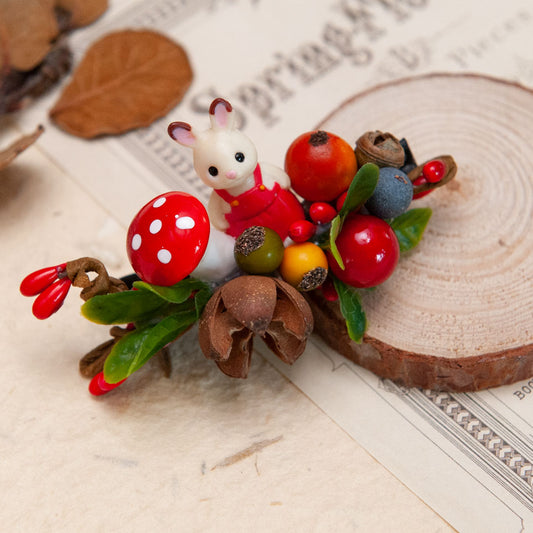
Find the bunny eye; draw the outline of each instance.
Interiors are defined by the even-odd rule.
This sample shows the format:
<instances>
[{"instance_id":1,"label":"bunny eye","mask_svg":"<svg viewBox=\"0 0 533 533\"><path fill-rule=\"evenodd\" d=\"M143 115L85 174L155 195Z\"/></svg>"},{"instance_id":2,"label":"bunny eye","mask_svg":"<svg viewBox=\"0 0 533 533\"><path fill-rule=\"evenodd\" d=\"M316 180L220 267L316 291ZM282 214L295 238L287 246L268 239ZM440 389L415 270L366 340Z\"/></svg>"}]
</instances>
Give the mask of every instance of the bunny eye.
<instances>
[{"instance_id":1,"label":"bunny eye","mask_svg":"<svg viewBox=\"0 0 533 533\"><path fill-rule=\"evenodd\" d=\"M214 177L218 175L218 169L214 166L210 166L208 169L209 174Z\"/></svg>"},{"instance_id":2,"label":"bunny eye","mask_svg":"<svg viewBox=\"0 0 533 533\"><path fill-rule=\"evenodd\" d=\"M238 152L235 154L235 158L238 162L242 163L244 161L245 157L243 153L242 152Z\"/></svg>"}]
</instances>

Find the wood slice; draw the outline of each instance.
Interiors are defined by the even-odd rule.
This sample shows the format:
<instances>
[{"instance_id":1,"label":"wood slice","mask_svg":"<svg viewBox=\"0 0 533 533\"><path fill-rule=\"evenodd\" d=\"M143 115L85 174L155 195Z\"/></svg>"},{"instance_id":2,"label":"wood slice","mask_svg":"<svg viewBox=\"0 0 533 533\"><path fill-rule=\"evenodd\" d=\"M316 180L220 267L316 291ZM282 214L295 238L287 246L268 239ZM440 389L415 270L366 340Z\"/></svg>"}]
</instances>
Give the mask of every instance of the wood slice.
<instances>
[{"instance_id":1,"label":"wood slice","mask_svg":"<svg viewBox=\"0 0 533 533\"><path fill-rule=\"evenodd\" d=\"M423 239L417 248L403 255L393 276L374 291L363 291L363 304L370 324L363 345L350 342L336 304L331 305L314 295L317 332L339 352L381 376L412 386L457 391L476 390L530 378L533 370L533 92L515 84L481 76L436 74L393 82L358 95L347 101L321 123L319 128L335 133L352 143L365 131L379 129L407 139L418 163L444 153L453 155L458 165L457 177L448 185L413 203L413 207L430 206L433 214Z\"/></svg>"}]
</instances>

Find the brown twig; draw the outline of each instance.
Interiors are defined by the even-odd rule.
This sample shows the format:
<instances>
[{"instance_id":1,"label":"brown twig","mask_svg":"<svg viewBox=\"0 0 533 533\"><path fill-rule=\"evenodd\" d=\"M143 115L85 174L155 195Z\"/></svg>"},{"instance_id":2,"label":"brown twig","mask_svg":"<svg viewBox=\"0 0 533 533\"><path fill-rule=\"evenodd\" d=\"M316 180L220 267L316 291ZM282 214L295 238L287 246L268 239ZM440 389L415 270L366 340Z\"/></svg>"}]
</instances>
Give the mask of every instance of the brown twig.
<instances>
[{"instance_id":1,"label":"brown twig","mask_svg":"<svg viewBox=\"0 0 533 533\"><path fill-rule=\"evenodd\" d=\"M81 298L86 301L94 296L125 291L127 287L123 281L109 276L103 263L96 259L87 257L83 257L72 261L67 262L66 271L68 277L72 282L73 286L79 287L83 289L80 294ZM92 281L87 274L89 272L94 272L98 275Z\"/></svg>"}]
</instances>

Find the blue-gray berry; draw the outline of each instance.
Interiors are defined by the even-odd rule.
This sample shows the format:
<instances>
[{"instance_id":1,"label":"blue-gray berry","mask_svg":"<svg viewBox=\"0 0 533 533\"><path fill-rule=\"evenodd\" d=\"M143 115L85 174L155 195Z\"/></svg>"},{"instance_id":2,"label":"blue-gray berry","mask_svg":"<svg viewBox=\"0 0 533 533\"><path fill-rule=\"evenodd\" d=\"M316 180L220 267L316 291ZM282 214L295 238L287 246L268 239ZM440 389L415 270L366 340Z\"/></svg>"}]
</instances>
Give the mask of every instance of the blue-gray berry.
<instances>
[{"instance_id":1,"label":"blue-gray berry","mask_svg":"<svg viewBox=\"0 0 533 533\"><path fill-rule=\"evenodd\" d=\"M390 167L385 167L380 169L379 178L377 185L372 195L367 201L365 205L369 212L375 216L384 219L394 218L406 211L411 202L413 194L413 186L407 175L402 171L396 168Z\"/></svg>"}]
</instances>

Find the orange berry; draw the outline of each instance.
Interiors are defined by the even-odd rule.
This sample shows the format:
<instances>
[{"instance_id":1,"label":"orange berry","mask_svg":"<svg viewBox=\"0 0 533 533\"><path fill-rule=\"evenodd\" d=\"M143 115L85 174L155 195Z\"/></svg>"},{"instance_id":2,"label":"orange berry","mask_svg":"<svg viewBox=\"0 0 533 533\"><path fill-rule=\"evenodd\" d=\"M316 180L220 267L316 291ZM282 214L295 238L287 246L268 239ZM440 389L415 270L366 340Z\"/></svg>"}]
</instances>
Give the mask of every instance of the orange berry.
<instances>
[{"instance_id":1,"label":"orange berry","mask_svg":"<svg viewBox=\"0 0 533 533\"><path fill-rule=\"evenodd\" d=\"M299 290L304 291L312 290L320 286L325 281L328 270L328 263L326 255L320 247L313 243L309 242L304 242L291 245L286 248L282 262L279 269L282 277L285 281Z\"/></svg>"}]
</instances>

